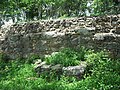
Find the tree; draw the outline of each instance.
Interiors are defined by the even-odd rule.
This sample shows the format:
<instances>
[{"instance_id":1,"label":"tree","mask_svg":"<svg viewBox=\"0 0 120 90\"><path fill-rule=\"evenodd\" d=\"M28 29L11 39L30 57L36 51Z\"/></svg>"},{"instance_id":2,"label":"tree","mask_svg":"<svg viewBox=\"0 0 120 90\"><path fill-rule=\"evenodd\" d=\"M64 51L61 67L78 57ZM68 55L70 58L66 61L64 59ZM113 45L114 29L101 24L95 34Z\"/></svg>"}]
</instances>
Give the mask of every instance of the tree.
<instances>
[{"instance_id":1,"label":"tree","mask_svg":"<svg viewBox=\"0 0 120 90\"><path fill-rule=\"evenodd\" d=\"M10 17L15 23L16 17L18 22L21 18L21 17L25 20L34 20L34 18L39 19L57 18L62 17L60 16L65 16L69 17L74 16L85 16L87 15L86 11L92 12L91 13L91 15L97 15L112 14L116 14L120 13L120 7L118 0L0 0L0 16L5 19L6 18ZM89 7L88 4L91 4Z\"/></svg>"}]
</instances>

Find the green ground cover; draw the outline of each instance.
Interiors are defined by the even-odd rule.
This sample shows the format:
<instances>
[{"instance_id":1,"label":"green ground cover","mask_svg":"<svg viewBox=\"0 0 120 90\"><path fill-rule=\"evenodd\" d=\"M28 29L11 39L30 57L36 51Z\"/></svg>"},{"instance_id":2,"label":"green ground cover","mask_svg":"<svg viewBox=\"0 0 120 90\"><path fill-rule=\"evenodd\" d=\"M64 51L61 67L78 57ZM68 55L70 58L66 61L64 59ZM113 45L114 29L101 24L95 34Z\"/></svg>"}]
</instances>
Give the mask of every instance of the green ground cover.
<instances>
[{"instance_id":1,"label":"green ground cover","mask_svg":"<svg viewBox=\"0 0 120 90\"><path fill-rule=\"evenodd\" d=\"M41 60L45 60L49 63L55 64L60 63L64 65L65 66L73 65L77 65L80 61L86 61L88 64L87 70L85 76L84 74L84 79L80 80L80 81L73 78L66 77L62 75L61 75L59 80L53 77L52 78L49 82L45 77L39 77L35 72L33 68L34 66L34 64L33 63L36 58L40 58L41 57L32 56L27 59L23 59L6 61L3 59L6 59L4 55L1 55L0 58L0 90L119 90L120 88L120 59L115 59L115 60L108 57L106 53L102 51L100 52L95 52L91 50L82 49L81 51L77 52L73 50L69 49L65 49L49 57L43 59ZM63 61L64 59L65 61L65 62Z\"/></svg>"}]
</instances>

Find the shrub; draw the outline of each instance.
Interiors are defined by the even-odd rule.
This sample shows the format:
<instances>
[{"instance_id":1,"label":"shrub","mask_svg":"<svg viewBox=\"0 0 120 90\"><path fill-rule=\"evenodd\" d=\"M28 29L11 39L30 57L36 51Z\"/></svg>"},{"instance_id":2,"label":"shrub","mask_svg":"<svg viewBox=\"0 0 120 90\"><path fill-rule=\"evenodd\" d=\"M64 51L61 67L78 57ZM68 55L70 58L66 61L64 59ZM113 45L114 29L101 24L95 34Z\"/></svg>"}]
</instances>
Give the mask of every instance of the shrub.
<instances>
[{"instance_id":1,"label":"shrub","mask_svg":"<svg viewBox=\"0 0 120 90\"><path fill-rule=\"evenodd\" d=\"M27 63L13 60L8 63L0 63L0 90L119 90L120 86L120 59L114 60L110 59L105 52L98 52L94 53L94 52L90 50L90 51L85 53L85 59L88 63L88 69L91 73L90 75L89 72L86 72L85 78L80 81L79 81L74 78L63 76L58 80L56 79L58 78L54 78L54 73L50 74L49 75L50 79L55 79L53 80L47 80L41 77L37 77L33 69L33 65L31 63ZM73 51L70 49L66 49L62 51L60 51L61 55L63 54L63 56L65 55L68 59L69 57L73 58L74 56L78 58L72 59L75 60L79 60L79 59L75 51ZM55 54L59 54L59 52L58 53ZM62 59L64 59L65 57ZM47 76L46 74L45 76Z\"/></svg>"},{"instance_id":2,"label":"shrub","mask_svg":"<svg viewBox=\"0 0 120 90\"><path fill-rule=\"evenodd\" d=\"M66 48L68 49L64 49L57 53L51 55L45 58L45 60L47 63L48 64L62 64L64 66L72 66L80 64L80 59L78 59L77 52L73 51L75 50L70 49Z\"/></svg>"},{"instance_id":3,"label":"shrub","mask_svg":"<svg viewBox=\"0 0 120 90\"><path fill-rule=\"evenodd\" d=\"M75 50L77 53L78 59L82 61L85 61L86 58L84 57L92 50L89 50L84 47L79 47L79 49Z\"/></svg>"},{"instance_id":4,"label":"shrub","mask_svg":"<svg viewBox=\"0 0 120 90\"><path fill-rule=\"evenodd\" d=\"M87 56L88 68L88 72L86 73L90 75L87 75L87 76L83 82L81 82L82 84L82 86L81 85L77 85L81 88L82 87L85 87L83 88L87 87L87 89L94 90L92 89L99 90L119 90L120 86L119 87L120 79L120 70L119 72L120 65L120 61L118 60L114 60L110 59L106 53L107 52L100 51L102 52L92 53Z\"/></svg>"}]
</instances>

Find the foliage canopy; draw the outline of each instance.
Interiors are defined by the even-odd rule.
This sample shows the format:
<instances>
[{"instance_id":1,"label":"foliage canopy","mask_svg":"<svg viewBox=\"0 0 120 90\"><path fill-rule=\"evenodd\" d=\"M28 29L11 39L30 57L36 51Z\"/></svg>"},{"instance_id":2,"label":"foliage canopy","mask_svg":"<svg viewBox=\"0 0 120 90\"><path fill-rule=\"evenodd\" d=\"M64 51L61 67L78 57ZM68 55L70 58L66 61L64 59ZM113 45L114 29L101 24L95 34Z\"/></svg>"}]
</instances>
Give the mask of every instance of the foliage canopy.
<instances>
[{"instance_id":1,"label":"foliage canopy","mask_svg":"<svg viewBox=\"0 0 120 90\"><path fill-rule=\"evenodd\" d=\"M78 16L95 15L113 14L117 14L120 13L120 6L119 2L115 2L119 0L0 0L0 16L6 18L12 18L15 23L17 18L17 21L24 20L29 20L38 19L36 20L43 19L55 18L64 17L71 17Z\"/></svg>"}]
</instances>

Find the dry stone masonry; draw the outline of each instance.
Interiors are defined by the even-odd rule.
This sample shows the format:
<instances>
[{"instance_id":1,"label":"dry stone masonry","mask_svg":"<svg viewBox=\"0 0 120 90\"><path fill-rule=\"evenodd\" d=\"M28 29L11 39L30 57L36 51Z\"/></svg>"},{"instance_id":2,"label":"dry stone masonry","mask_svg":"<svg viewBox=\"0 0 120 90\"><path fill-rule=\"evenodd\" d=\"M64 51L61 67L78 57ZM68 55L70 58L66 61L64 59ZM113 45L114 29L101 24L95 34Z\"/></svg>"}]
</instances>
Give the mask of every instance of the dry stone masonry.
<instances>
[{"instance_id":1,"label":"dry stone masonry","mask_svg":"<svg viewBox=\"0 0 120 90\"><path fill-rule=\"evenodd\" d=\"M76 48L80 46L84 46L88 48L91 48L97 50L102 49L106 49L112 53L110 54L114 57L120 57L120 13L119 15L115 15L98 17L83 17L66 19L46 20L36 21L32 22L28 22L16 24L6 27L7 28L4 27L0 29L0 52L3 52L7 54L10 58L25 57L26 57L32 54L44 55L49 54L62 48L67 47Z\"/></svg>"}]
</instances>

